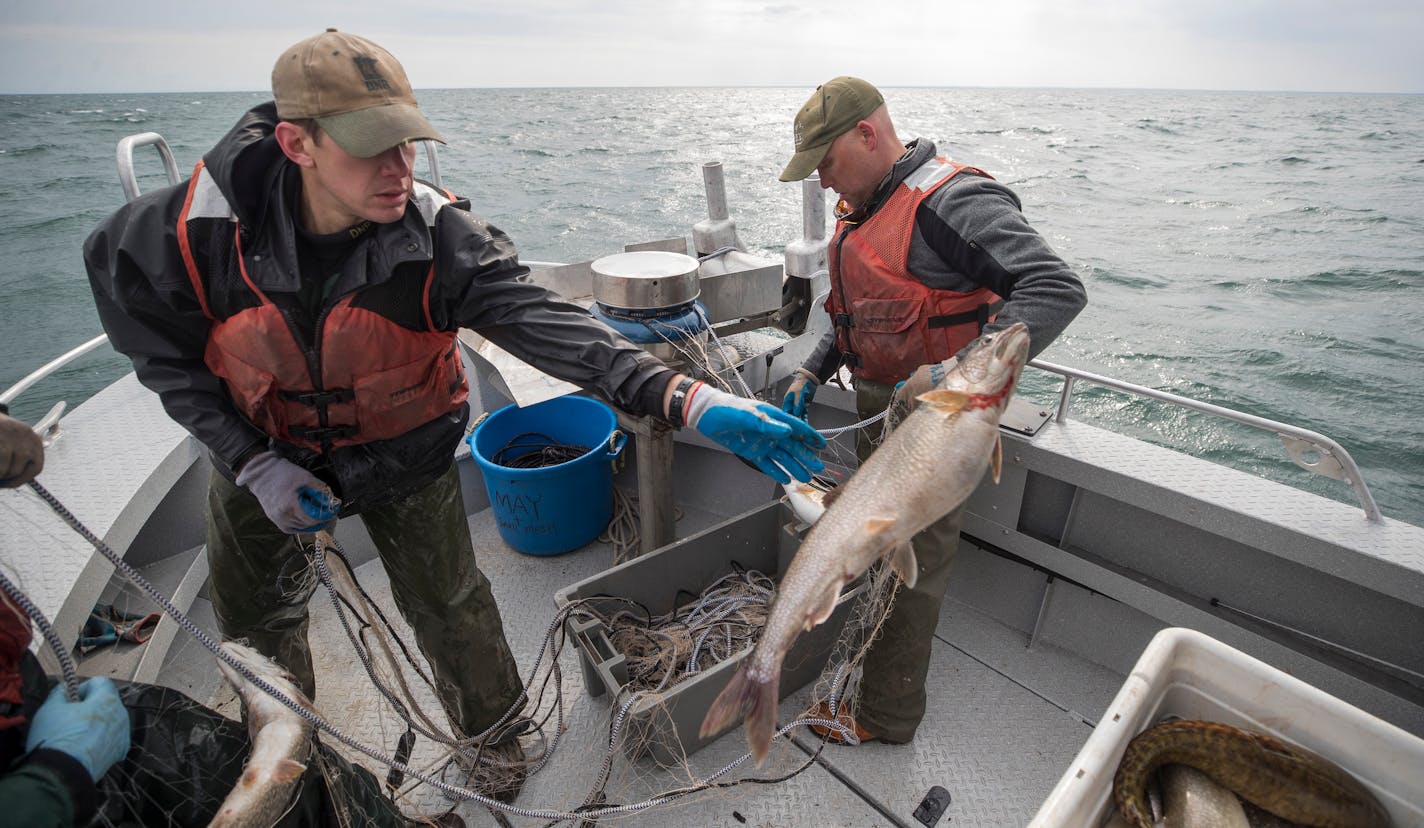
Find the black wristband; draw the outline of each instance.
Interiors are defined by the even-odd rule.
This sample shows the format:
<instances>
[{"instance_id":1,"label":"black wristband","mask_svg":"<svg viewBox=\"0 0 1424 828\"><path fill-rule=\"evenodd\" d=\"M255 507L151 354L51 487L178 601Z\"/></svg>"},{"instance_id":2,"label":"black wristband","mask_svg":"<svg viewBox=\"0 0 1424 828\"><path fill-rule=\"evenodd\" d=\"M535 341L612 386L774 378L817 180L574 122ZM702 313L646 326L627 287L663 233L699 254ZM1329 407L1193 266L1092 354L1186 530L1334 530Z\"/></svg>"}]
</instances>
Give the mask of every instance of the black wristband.
<instances>
[{"instance_id":1,"label":"black wristband","mask_svg":"<svg viewBox=\"0 0 1424 828\"><path fill-rule=\"evenodd\" d=\"M9 408L6 403L0 402L0 415L9 415Z\"/></svg>"},{"instance_id":2,"label":"black wristband","mask_svg":"<svg viewBox=\"0 0 1424 828\"><path fill-rule=\"evenodd\" d=\"M686 425L684 409L688 393L698 382L690 377L684 376L677 384L673 390L668 409L668 418L674 427L680 429Z\"/></svg>"}]
</instances>

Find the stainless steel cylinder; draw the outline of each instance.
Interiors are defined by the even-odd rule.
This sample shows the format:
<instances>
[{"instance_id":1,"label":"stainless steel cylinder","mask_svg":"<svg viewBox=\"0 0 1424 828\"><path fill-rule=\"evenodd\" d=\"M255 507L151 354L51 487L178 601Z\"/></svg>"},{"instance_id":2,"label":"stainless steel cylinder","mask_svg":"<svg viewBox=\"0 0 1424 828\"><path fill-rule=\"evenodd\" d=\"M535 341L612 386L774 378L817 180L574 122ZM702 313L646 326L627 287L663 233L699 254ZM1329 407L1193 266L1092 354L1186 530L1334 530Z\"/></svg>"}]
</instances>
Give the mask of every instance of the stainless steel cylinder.
<instances>
[{"instance_id":1,"label":"stainless steel cylinder","mask_svg":"<svg viewBox=\"0 0 1424 828\"><path fill-rule=\"evenodd\" d=\"M592 262L594 299L608 307L629 310L647 310L676 307L694 301L700 294L697 260L687 255L660 251L636 251L605 256Z\"/></svg>"}]
</instances>

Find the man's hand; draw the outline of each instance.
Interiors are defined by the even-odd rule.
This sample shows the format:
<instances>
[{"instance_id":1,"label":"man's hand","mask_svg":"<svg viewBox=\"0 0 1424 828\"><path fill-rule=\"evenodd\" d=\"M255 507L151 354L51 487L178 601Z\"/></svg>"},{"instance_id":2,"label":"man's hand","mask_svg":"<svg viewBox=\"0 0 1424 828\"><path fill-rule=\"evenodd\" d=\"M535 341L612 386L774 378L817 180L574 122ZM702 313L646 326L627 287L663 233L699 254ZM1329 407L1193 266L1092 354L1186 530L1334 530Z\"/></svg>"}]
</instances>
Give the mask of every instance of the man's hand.
<instances>
[{"instance_id":1,"label":"man's hand","mask_svg":"<svg viewBox=\"0 0 1424 828\"><path fill-rule=\"evenodd\" d=\"M125 756L130 748L130 718L112 681L104 676L87 680L79 686L79 702L69 702L65 696L63 683L57 684L35 714L26 735L26 751L44 748L64 752L79 761L96 781Z\"/></svg>"},{"instance_id":2,"label":"man's hand","mask_svg":"<svg viewBox=\"0 0 1424 828\"><path fill-rule=\"evenodd\" d=\"M816 454L826 446L824 438L803 421L768 404L735 396L703 384L694 389L686 407L685 423L709 438L751 462L761 471L781 483L788 483L792 477L805 482L825 466Z\"/></svg>"},{"instance_id":3,"label":"man's hand","mask_svg":"<svg viewBox=\"0 0 1424 828\"><path fill-rule=\"evenodd\" d=\"M891 408L897 422L902 421L918 404L917 398L938 386L957 365L957 357L951 357L943 361L922 365L913 372L910 377L896 385L893 393Z\"/></svg>"},{"instance_id":4,"label":"man's hand","mask_svg":"<svg viewBox=\"0 0 1424 828\"><path fill-rule=\"evenodd\" d=\"M34 479L42 470L44 462L44 447L40 436L21 421L0 413L0 487L17 488Z\"/></svg>"},{"instance_id":5,"label":"man's hand","mask_svg":"<svg viewBox=\"0 0 1424 828\"><path fill-rule=\"evenodd\" d=\"M305 469L287 460L274 451L269 450L253 456L241 469L236 479L238 485L246 487L259 501L265 513L281 531L290 534L318 531L337 516L339 503L328 486Z\"/></svg>"},{"instance_id":6,"label":"man's hand","mask_svg":"<svg viewBox=\"0 0 1424 828\"><path fill-rule=\"evenodd\" d=\"M819 384L814 374L804 368L797 368L793 373L793 377L781 404L782 410L787 413L804 421L807 420L807 406L812 402Z\"/></svg>"}]
</instances>

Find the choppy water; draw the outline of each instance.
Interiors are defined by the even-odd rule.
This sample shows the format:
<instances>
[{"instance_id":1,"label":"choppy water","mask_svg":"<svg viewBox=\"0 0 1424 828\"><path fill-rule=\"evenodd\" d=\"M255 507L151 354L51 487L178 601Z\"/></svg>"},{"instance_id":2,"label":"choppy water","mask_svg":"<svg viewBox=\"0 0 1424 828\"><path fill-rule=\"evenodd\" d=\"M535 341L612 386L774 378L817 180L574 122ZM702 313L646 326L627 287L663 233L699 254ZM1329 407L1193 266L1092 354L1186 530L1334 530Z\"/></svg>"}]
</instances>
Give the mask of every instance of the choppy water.
<instances>
[{"instance_id":1,"label":"choppy water","mask_svg":"<svg viewBox=\"0 0 1424 828\"><path fill-rule=\"evenodd\" d=\"M1424 96L1048 90L892 89L886 94L903 136L929 136L951 157L983 167L1018 191L1028 217L1088 284L1090 306L1042 358L1323 432L1354 456L1386 515L1424 525ZM700 165L722 160L732 209L743 238L757 252L773 256L800 234L799 187L775 181L790 145L789 121L807 89L722 89L443 90L422 92L423 106L451 142L439 155L443 180L514 237L528 259L578 261L617 251L623 242L684 235L705 213ZM167 138L185 171L259 93L0 97L0 389L100 330L83 274L79 245L93 225L122 202L113 159L119 137L154 130ZM1296 470L1271 434L1095 389L1079 391L1074 415L1350 502L1347 486ZM15 412L33 420L55 399L80 400L126 369L122 358L97 353L23 398ZM140 154L142 166L157 173L157 155ZM1049 394L1048 383L1032 382L1030 392Z\"/></svg>"}]
</instances>

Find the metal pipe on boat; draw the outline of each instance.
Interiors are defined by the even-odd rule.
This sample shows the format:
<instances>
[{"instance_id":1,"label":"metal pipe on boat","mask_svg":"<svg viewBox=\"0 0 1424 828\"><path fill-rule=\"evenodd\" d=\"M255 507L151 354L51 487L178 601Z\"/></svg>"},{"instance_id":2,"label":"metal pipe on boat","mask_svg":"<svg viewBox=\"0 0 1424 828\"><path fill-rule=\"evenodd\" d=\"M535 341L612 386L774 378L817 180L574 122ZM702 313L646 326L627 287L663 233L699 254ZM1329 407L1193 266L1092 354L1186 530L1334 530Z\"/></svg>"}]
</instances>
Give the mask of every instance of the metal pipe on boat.
<instances>
[{"instance_id":1,"label":"metal pipe on boat","mask_svg":"<svg viewBox=\"0 0 1424 828\"><path fill-rule=\"evenodd\" d=\"M803 238L787 244L784 255L785 271L787 276L805 279L811 279L826 271L826 252L828 241L825 225L826 209L824 192L820 186L818 174L813 174L801 182L802 200Z\"/></svg>"},{"instance_id":2,"label":"metal pipe on boat","mask_svg":"<svg viewBox=\"0 0 1424 828\"><path fill-rule=\"evenodd\" d=\"M803 210L803 237L808 241L812 241L825 238L825 202L824 193L819 183L819 173L814 173L802 180Z\"/></svg>"},{"instance_id":3,"label":"metal pipe on boat","mask_svg":"<svg viewBox=\"0 0 1424 828\"><path fill-rule=\"evenodd\" d=\"M709 219L717 220L729 219L723 170L721 162L704 162L703 169L704 184L708 206Z\"/></svg>"},{"instance_id":4,"label":"metal pipe on boat","mask_svg":"<svg viewBox=\"0 0 1424 828\"><path fill-rule=\"evenodd\" d=\"M8 405L22 393L69 362L87 353L108 341L108 334L102 334L54 359L27 375L14 385L0 393L0 403Z\"/></svg>"},{"instance_id":5,"label":"metal pipe on boat","mask_svg":"<svg viewBox=\"0 0 1424 828\"><path fill-rule=\"evenodd\" d=\"M728 248L743 249L737 233L735 222L729 217L723 167L720 161L703 163L703 175L709 218L695 223L692 229L694 246L699 257Z\"/></svg>"}]
</instances>

